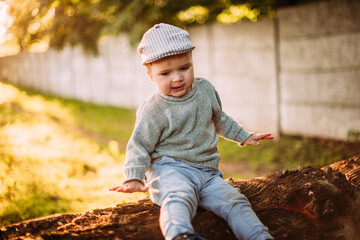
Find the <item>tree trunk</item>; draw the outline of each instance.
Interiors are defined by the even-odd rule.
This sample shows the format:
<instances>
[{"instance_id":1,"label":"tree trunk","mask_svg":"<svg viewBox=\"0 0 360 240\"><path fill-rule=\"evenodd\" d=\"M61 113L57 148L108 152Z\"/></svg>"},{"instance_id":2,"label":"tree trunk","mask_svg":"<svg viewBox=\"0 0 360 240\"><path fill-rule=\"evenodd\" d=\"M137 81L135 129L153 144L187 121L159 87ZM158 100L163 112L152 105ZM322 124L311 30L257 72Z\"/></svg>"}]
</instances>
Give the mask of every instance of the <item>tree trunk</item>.
<instances>
[{"instance_id":1,"label":"tree trunk","mask_svg":"<svg viewBox=\"0 0 360 240\"><path fill-rule=\"evenodd\" d=\"M277 173L269 176L247 180L228 179L229 183L241 189L242 193L246 195L252 204L254 210L275 238L296 240L311 239L317 240L330 239L341 239L354 240L360 237L360 154L353 157L319 169L309 167ZM81 214L58 214L14 224L0 229L0 238L7 239L103 239L124 240L128 239L135 240L150 240L163 239L158 223L159 207L153 204L148 198L135 203L121 204L116 207L103 209L97 209ZM205 235L210 240L236 239L226 222L212 213L204 210L199 209L193 221L194 228Z\"/></svg>"}]
</instances>

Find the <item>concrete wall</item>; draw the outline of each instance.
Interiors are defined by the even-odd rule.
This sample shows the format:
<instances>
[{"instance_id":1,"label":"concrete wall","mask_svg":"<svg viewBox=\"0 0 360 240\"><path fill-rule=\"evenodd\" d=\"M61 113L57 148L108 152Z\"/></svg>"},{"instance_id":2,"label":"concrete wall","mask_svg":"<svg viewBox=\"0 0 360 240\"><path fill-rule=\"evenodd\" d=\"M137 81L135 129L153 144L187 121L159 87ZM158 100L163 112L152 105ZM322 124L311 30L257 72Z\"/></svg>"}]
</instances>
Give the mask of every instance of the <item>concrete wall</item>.
<instances>
[{"instance_id":1,"label":"concrete wall","mask_svg":"<svg viewBox=\"0 0 360 240\"><path fill-rule=\"evenodd\" d=\"M341 139L345 140L349 131L360 132L360 28L360 3L355 1L332 1L279 9L276 19L265 19L254 23L246 21L230 25L202 25L188 29L196 47L194 51L195 75L208 78L216 87L222 99L224 110L240 122L247 128L254 131L270 131L275 135L281 133ZM52 50L45 53L22 53L16 56L0 58L0 78L17 84L25 85L61 96L74 97L87 101L135 108L155 90L155 85L146 77L144 68L140 63L140 59L135 50L129 47L126 37L110 37L100 43L100 56L95 58L84 55L79 47L73 49L67 48L60 52Z\"/></svg>"},{"instance_id":2,"label":"concrete wall","mask_svg":"<svg viewBox=\"0 0 360 240\"><path fill-rule=\"evenodd\" d=\"M193 41L197 47L194 51L195 70L198 75L208 78L216 87L221 97L223 109L247 128L256 131L272 131L274 135L278 135L277 108L276 67L274 53L275 53L274 20L267 19L255 23L249 22L245 22L229 25L211 25L195 27L189 30Z\"/></svg>"},{"instance_id":3,"label":"concrete wall","mask_svg":"<svg viewBox=\"0 0 360 240\"><path fill-rule=\"evenodd\" d=\"M296 7L287 8L279 10L277 14L279 26L279 43L280 49L279 54L280 66L279 79L281 96L280 105L281 131L285 133L318 136L340 139L345 139L350 130L359 132L360 128L360 1L330 1Z\"/></svg>"},{"instance_id":4,"label":"concrete wall","mask_svg":"<svg viewBox=\"0 0 360 240\"><path fill-rule=\"evenodd\" d=\"M112 37L105 40L100 43L100 57L94 57L84 54L80 47L71 48L67 47L61 51L51 50L51 49L44 53L29 53L23 52L15 56L6 57L0 58L0 77L5 80L13 83L34 88L46 92L61 96L77 98L86 101L127 107L132 108L137 108L143 100L155 90L155 85L145 76L145 69L140 63L140 58L136 52L130 47L125 36L116 37Z\"/></svg>"}]
</instances>

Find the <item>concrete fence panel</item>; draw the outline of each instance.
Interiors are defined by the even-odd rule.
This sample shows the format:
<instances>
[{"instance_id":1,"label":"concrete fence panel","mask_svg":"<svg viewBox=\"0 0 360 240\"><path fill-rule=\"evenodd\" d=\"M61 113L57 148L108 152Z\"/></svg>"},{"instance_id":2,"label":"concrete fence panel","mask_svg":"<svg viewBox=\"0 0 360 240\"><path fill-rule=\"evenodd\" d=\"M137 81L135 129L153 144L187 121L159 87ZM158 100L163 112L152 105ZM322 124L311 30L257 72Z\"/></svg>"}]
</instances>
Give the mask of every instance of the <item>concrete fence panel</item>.
<instances>
[{"instance_id":1,"label":"concrete fence panel","mask_svg":"<svg viewBox=\"0 0 360 240\"><path fill-rule=\"evenodd\" d=\"M331 1L281 9L277 13L279 25L279 43L280 49L279 53L280 64L279 81L281 98L280 102L281 130L285 133L340 139L346 139L349 131L360 131L360 99L359 95L360 89L360 3L355 1Z\"/></svg>"}]
</instances>

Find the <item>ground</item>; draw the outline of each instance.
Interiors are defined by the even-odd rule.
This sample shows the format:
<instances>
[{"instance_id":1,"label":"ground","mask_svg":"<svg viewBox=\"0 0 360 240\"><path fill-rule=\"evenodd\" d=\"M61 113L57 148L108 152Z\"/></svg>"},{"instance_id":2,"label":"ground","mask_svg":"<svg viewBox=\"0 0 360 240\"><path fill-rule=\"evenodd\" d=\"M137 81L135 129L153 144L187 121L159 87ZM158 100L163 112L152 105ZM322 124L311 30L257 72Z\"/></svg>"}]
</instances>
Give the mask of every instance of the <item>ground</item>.
<instances>
[{"instance_id":1,"label":"ground","mask_svg":"<svg viewBox=\"0 0 360 240\"><path fill-rule=\"evenodd\" d=\"M308 167L295 170L289 170L264 177L245 180L228 179L229 183L238 188L249 198L255 212L276 238L283 239L312 239L316 240L329 239L340 239L355 240L360 233L358 223L360 219L360 154L353 157L319 169ZM80 214L59 214L33 220L26 221L2 228L0 232L0 238L9 239L111 239L115 240L126 239L163 239L158 225L159 207L153 204L148 198L135 203L121 204L115 207L102 209L96 209ZM223 220L208 211L199 209L193 223L196 230L206 235L209 240L224 239L235 239L231 231Z\"/></svg>"}]
</instances>

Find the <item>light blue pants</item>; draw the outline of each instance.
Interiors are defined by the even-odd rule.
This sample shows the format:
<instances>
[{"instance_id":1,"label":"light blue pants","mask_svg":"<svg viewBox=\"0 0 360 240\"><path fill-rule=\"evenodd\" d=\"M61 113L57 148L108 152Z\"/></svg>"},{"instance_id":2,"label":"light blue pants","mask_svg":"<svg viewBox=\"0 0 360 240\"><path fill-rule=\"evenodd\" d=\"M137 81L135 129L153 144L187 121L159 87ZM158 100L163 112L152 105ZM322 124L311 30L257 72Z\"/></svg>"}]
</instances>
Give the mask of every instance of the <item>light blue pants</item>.
<instances>
[{"instance_id":1,"label":"light blue pants","mask_svg":"<svg viewBox=\"0 0 360 240\"><path fill-rule=\"evenodd\" d=\"M207 167L197 167L168 157L164 157L160 160L156 161L146 175L146 179L152 201L161 207L160 216L160 226L165 239L169 240L182 233L195 233L191 223L197 211L198 206L213 212L227 221L229 225L238 239L254 239L258 240L273 239L269 233L267 228L262 224L252 209L249 201L238 189L233 187L222 179L222 173L218 170L211 169Z\"/></svg>"}]
</instances>

